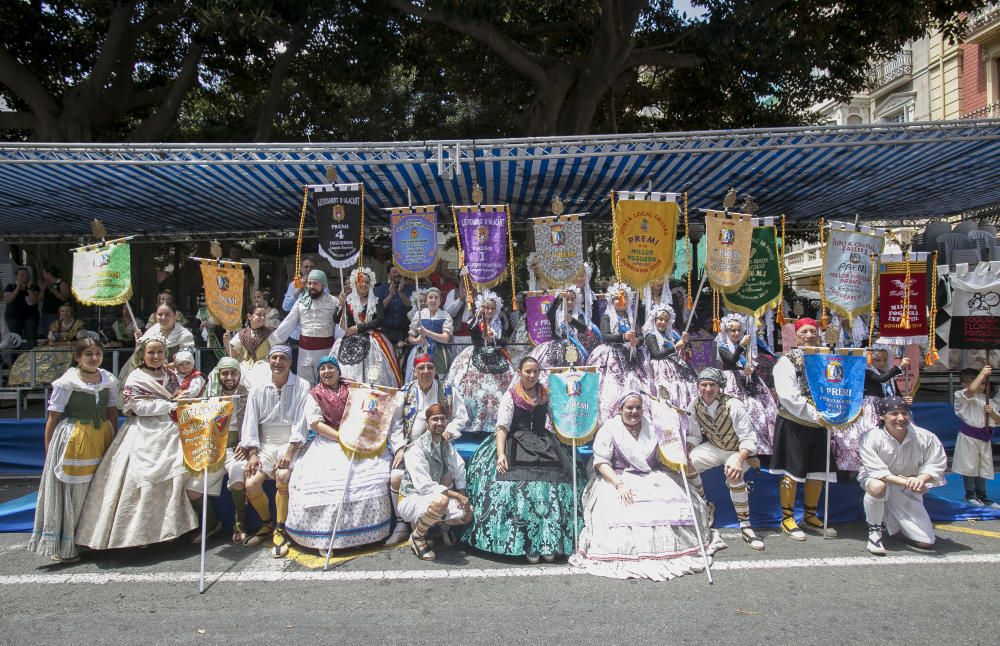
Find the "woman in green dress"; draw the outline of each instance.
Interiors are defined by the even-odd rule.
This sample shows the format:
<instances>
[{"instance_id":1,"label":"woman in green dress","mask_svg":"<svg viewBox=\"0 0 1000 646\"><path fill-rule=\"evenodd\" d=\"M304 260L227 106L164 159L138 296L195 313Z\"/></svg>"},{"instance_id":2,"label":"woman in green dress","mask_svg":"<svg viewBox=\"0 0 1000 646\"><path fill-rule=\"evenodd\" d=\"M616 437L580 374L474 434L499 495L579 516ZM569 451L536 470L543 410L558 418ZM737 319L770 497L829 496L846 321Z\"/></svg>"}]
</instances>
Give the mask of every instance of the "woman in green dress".
<instances>
[{"instance_id":1,"label":"woman in green dress","mask_svg":"<svg viewBox=\"0 0 1000 646\"><path fill-rule=\"evenodd\" d=\"M118 423L117 382L110 373L100 368L103 356L101 343L88 337L76 342L73 354L77 367L71 367L59 378L53 382L44 435L45 461L38 494L34 525L28 549L58 562L74 562L79 559L75 530L92 479L112 439Z\"/></svg>"},{"instance_id":2,"label":"woman in green dress","mask_svg":"<svg viewBox=\"0 0 1000 646\"><path fill-rule=\"evenodd\" d=\"M501 399L495 434L481 444L470 462L468 484L469 499L476 501L473 521L462 539L476 549L502 555L525 556L529 563L551 562L558 556L569 556L574 550L574 506L579 504L579 496L574 499L572 484L572 458L570 452L547 427L549 391L539 381L540 365L533 357L526 357L520 362L518 378ZM578 478L585 478L584 470L579 468Z\"/></svg>"}]
</instances>

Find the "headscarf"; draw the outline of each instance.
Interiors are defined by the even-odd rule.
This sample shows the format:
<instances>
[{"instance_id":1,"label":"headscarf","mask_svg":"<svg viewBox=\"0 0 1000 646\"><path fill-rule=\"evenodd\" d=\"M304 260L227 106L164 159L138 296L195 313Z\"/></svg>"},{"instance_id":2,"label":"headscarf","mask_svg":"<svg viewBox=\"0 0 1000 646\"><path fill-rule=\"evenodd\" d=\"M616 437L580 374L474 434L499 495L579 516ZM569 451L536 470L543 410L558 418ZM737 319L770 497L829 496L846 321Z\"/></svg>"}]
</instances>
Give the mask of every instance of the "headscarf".
<instances>
[{"instance_id":1,"label":"headscarf","mask_svg":"<svg viewBox=\"0 0 1000 646\"><path fill-rule=\"evenodd\" d=\"M357 287L360 276L364 275L368 276L370 286L373 291L375 283L375 274L370 268L359 266L352 271L349 276L349 284L351 287L351 292L347 298L347 303L353 314L355 321L359 322L362 321L361 313L364 315L364 321L370 321L375 315L379 299L375 297L372 291L370 291L367 300L364 311L362 312L362 307Z\"/></svg>"},{"instance_id":2,"label":"headscarf","mask_svg":"<svg viewBox=\"0 0 1000 646\"><path fill-rule=\"evenodd\" d=\"M632 289L627 284L616 281L609 286L607 291L608 299L608 303L605 314L609 319L610 329L612 334L617 334L621 333L622 323L615 304L615 300L619 293L624 294L625 300L625 310L630 330L635 332L635 314L633 311L633 300L634 294Z\"/></svg>"},{"instance_id":3,"label":"headscarf","mask_svg":"<svg viewBox=\"0 0 1000 646\"><path fill-rule=\"evenodd\" d=\"M700 372L697 379L698 382L707 381L711 381L716 383L721 387L725 387L727 383L727 380L722 371L717 368L711 367L707 367Z\"/></svg>"},{"instance_id":4,"label":"headscarf","mask_svg":"<svg viewBox=\"0 0 1000 646\"><path fill-rule=\"evenodd\" d=\"M175 354L173 360L175 364L183 362L194 362L194 356L190 351L186 349L182 349Z\"/></svg>"},{"instance_id":5,"label":"headscarf","mask_svg":"<svg viewBox=\"0 0 1000 646\"><path fill-rule=\"evenodd\" d=\"M739 324L741 332L744 330L744 319L742 315L731 313L723 317L721 321L720 330L715 339L716 348L718 353L718 349L725 347L735 354L739 342L730 341L728 334L729 325L734 322ZM740 365L745 365L745 358L741 358Z\"/></svg>"},{"instance_id":6,"label":"headscarf","mask_svg":"<svg viewBox=\"0 0 1000 646\"><path fill-rule=\"evenodd\" d=\"M495 305L494 315L488 324L492 331L495 339L503 336L503 329L501 319L501 311L504 304L503 299L491 290L487 289L476 296L474 303L477 312L480 311L484 304L488 300L492 300Z\"/></svg>"},{"instance_id":7,"label":"headscarf","mask_svg":"<svg viewBox=\"0 0 1000 646\"><path fill-rule=\"evenodd\" d=\"M654 333L659 334L669 341L673 341L673 325L675 321L675 313L673 308L667 301L647 306L646 319L642 328L643 334ZM667 313L669 318L666 331L662 334L660 334L655 324L657 318L663 311Z\"/></svg>"},{"instance_id":8,"label":"headscarf","mask_svg":"<svg viewBox=\"0 0 1000 646\"><path fill-rule=\"evenodd\" d=\"M317 371L324 365L332 365L337 368L338 372L340 372L341 368L338 360L336 356L327 354L323 356L317 363Z\"/></svg>"},{"instance_id":9,"label":"headscarf","mask_svg":"<svg viewBox=\"0 0 1000 646\"><path fill-rule=\"evenodd\" d=\"M328 289L328 277L322 270L314 269L307 275L307 280L314 280L320 282L323 286L324 290ZM310 309L313 299L307 287L302 292L299 301L305 309Z\"/></svg>"},{"instance_id":10,"label":"headscarf","mask_svg":"<svg viewBox=\"0 0 1000 646\"><path fill-rule=\"evenodd\" d=\"M645 401L642 394L638 391L633 389L623 394L616 402L614 410L620 413L625 403L629 398L638 397L645 408Z\"/></svg>"},{"instance_id":11,"label":"headscarf","mask_svg":"<svg viewBox=\"0 0 1000 646\"><path fill-rule=\"evenodd\" d=\"M432 417L436 415L443 415L447 416L447 412L444 406L439 403L435 403L428 406L425 410L425 419L428 420Z\"/></svg>"},{"instance_id":12,"label":"headscarf","mask_svg":"<svg viewBox=\"0 0 1000 646\"><path fill-rule=\"evenodd\" d=\"M286 354L290 359L292 356L292 351L291 347L285 344L277 344L272 346L268 354L268 359L272 356L277 353Z\"/></svg>"},{"instance_id":13,"label":"headscarf","mask_svg":"<svg viewBox=\"0 0 1000 646\"><path fill-rule=\"evenodd\" d=\"M817 321L812 318L805 317L797 320L794 324L794 330L797 332L803 327L808 325L814 327L819 331L819 325Z\"/></svg>"},{"instance_id":14,"label":"headscarf","mask_svg":"<svg viewBox=\"0 0 1000 646\"><path fill-rule=\"evenodd\" d=\"M224 395L221 380L221 371L227 369L234 369L240 372L240 364L235 358L229 357L222 357L209 375L205 392L205 395L209 397L216 397ZM237 390L241 384L240 381L237 382Z\"/></svg>"},{"instance_id":15,"label":"headscarf","mask_svg":"<svg viewBox=\"0 0 1000 646\"><path fill-rule=\"evenodd\" d=\"M910 408L903 397L897 396L893 396L880 399L877 405L877 411L880 417L888 413L897 410L903 410L908 412Z\"/></svg>"}]
</instances>

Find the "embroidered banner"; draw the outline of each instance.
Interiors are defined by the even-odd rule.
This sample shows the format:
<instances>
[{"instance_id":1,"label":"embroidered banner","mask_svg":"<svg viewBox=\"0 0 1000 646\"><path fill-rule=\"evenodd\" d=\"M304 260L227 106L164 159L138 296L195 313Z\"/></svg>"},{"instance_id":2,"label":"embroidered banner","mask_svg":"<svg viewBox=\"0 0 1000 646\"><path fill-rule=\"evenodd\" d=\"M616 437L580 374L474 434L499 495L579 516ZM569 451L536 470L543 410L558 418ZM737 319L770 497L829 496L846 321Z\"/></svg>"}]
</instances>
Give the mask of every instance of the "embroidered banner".
<instances>
[{"instance_id":1,"label":"embroidered banner","mask_svg":"<svg viewBox=\"0 0 1000 646\"><path fill-rule=\"evenodd\" d=\"M780 259L778 255L776 228L772 226L755 226L752 231L751 252L748 271L746 279L733 293L723 294L726 307L732 311L757 317L780 303L782 296L782 284L780 278Z\"/></svg>"},{"instance_id":2,"label":"embroidered banner","mask_svg":"<svg viewBox=\"0 0 1000 646\"><path fill-rule=\"evenodd\" d=\"M884 245L884 236L876 234L872 229L855 230L853 226L842 223L831 223L827 236L823 269L823 282L824 288L822 296L831 310L849 319L859 314L868 312L873 298L871 280L872 264L871 255L880 256Z\"/></svg>"},{"instance_id":3,"label":"embroidered banner","mask_svg":"<svg viewBox=\"0 0 1000 646\"><path fill-rule=\"evenodd\" d=\"M111 306L125 303L132 296L132 286L130 266L130 245L126 243L114 243L75 250L73 260L72 292L76 300L85 305Z\"/></svg>"},{"instance_id":4,"label":"embroidered banner","mask_svg":"<svg viewBox=\"0 0 1000 646\"><path fill-rule=\"evenodd\" d=\"M706 260L705 269L712 287L720 292L729 293L736 291L747 278L752 250L753 227L751 216L744 214L729 214L719 211L706 211Z\"/></svg>"},{"instance_id":5,"label":"embroidered banner","mask_svg":"<svg viewBox=\"0 0 1000 646\"><path fill-rule=\"evenodd\" d=\"M879 292L878 296L880 337L878 343L894 345L906 345L927 342L928 334L927 305L927 265L925 256L922 261L918 258L911 259L908 263L888 261L881 262L879 266ZM904 304L908 300L908 326L903 326L903 318ZM907 283L907 263L909 268L909 283Z\"/></svg>"},{"instance_id":6,"label":"embroidered banner","mask_svg":"<svg viewBox=\"0 0 1000 646\"><path fill-rule=\"evenodd\" d=\"M217 397L201 400L179 401L176 410L184 462L187 467L193 471L200 471L218 464L224 459L226 451L230 417L233 409L233 400Z\"/></svg>"},{"instance_id":7,"label":"embroidered banner","mask_svg":"<svg viewBox=\"0 0 1000 646\"><path fill-rule=\"evenodd\" d=\"M525 292L525 325L528 338L534 347L552 339L552 329L547 316L548 309L555 298L555 294L540 292Z\"/></svg>"},{"instance_id":8,"label":"embroidered banner","mask_svg":"<svg viewBox=\"0 0 1000 646\"><path fill-rule=\"evenodd\" d=\"M364 220L364 192L362 183L352 184L332 184L311 186L319 242L318 251L334 268L344 269L358 263L361 251Z\"/></svg>"},{"instance_id":9,"label":"embroidered banner","mask_svg":"<svg viewBox=\"0 0 1000 646\"><path fill-rule=\"evenodd\" d=\"M686 442L681 427L678 410L665 401L658 398L648 398L646 416L657 438L658 452L661 463L679 473L682 467L687 464Z\"/></svg>"},{"instance_id":10,"label":"embroidered banner","mask_svg":"<svg viewBox=\"0 0 1000 646\"><path fill-rule=\"evenodd\" d=\"M676 202L676 193L640 193L618 192L619 199L613 205L613 239L612 260L617 278L638 290L655 282L663 281L673 270L679 208Z\"/></svg>"},{"instance_id":11,"label":"embroidered banner","mask_svg":"<svg viewBox=\"0 0 1000 646\"><path fill-rule=\"evenodd\" d=\"M864 396L865 371L867 366L867 358L864 349L856 349L838 348L831 352L830 348L818 347L803 347L804 370L811 395L821 422L828 427L836 427L851 424L861 412Z\"/></svg>"},{"instance_id":12,"label":"embroidered banner","mask_svg":"<svg viewBox=\"0 0 1000 646\"><path fill-rule=\"evenodd\" d=\"M499 283L504 277L508 263L509 233L509 216L505 205L482 206L453 206L456 226L460 234L460 248L470 281L476 288L490 288Z\"/></svg>"},{"instance_id":13,"label":"embroidered banner","mask_svg":"<svg viewBox=\"0 0 1000 646\"><path fill-rule=\"evenodd\" d=\"M339 431L340 444L347 454L357 458L368 458L377 456L385 449L388 439L390 423L394 410L396 389L384 387L373 387L365 384L351 383L347 401Z\"/></svg>"},{"instance_id":14,"label":"embroidered banner","mask_svg":"<svg viewBox=\"0 0 1000 646\"><path fill-rule=\"evenodd\" d=\"M201 261L200 266L204 285L206 306L214 319L227 331L239 330L243 325L244 264L222 261Z\"/></svg>"},{"instance_id":15,"label":"embroidered banner","mask_svg":"<svg viewBox=\"0 0 1000 646\"><path fill-rule=\"evenodd\" d=\"M426 206L402 207L390 209L391 238L394 264L401 273L410 278L418 278L427 276L433 272L438 262L437 223L436 206Z\"/></svg>"},{"instance_id":16,"label":"embroidered banner","mask_svg":"<svg viewBox=\"0 0 1000 646\"><path fill-rule=\"evenodd\" d=\"M961 265L956 269L940 266L937 271L944 277L945 283L950 293L950 329L948 337L948 347L952 349L976 349L991 350L1000 347L1000 263L980 263L971 269L966 265Z\"/></svg>"},{"instance_id":17,"label":"embroidered banner","mask_svg":"<svg viewBox=\"0 0 1000 646\"><path fill-rule=\"evenodd\" d=\"M553 289L563 288L577 283L584 275L584 266L582 224L579 213L554 217L535 218L533 222L536 268L536 277L547 287Z\"/></svg>"},{"instance_id":18,"label":"embroidered banner","mask_svg":"<svg viewBox=\"0 0 1000 646\"><path fill-rule=\"evenodd\" d=\"M599 420L599 401L598 396L599 378L595 368L574 369L549 369L549 382L550 396L549 409L553 427L558 438L565 444L583 444L589 441L597 431Z\"/></svg>"}]
</instances>

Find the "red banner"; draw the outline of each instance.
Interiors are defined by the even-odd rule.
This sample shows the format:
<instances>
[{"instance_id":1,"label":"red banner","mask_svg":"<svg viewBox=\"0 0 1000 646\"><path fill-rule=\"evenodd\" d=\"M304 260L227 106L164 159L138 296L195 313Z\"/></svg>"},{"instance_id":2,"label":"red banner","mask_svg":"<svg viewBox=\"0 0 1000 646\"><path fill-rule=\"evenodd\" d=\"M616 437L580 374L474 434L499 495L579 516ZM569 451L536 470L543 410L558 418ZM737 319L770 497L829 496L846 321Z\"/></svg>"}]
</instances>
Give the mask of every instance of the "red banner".
<instances>
[{"instance_id":1,"label":"red banner","mask_svg":"<svg viewBox=\"0 0 1000 646\"><path fill-rule=\"evenodd\" d=\"M928 334L927 305L927 286L926 263L910 261L909 266L910 270L909 285L909 319L907 328L903 326L903 316L906 286L906 264L899 262L882 263L880 267L879 286L879 318L880 342L901 345L926 341Z\"/></svg>"}]
</instances>

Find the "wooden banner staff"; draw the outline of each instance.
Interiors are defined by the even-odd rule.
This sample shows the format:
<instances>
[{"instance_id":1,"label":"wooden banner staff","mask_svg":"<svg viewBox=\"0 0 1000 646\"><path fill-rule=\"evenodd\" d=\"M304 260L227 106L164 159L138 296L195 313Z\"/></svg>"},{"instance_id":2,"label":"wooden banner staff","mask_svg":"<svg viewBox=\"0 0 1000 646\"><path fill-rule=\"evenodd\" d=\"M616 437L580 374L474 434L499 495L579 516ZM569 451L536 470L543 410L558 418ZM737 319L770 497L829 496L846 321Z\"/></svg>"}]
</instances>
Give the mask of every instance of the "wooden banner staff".
<instances>
[{"instance_id":1,"label":"wooden banner staff","mask_svg":"<svg viewBox=\"0 0 1000 646\"><path fill-rule=\"evenodd\" d=\"M70 249L70 252L86 251L90 251L114 244L117 244L134 239L139 236L135 235L130 235L106 241L102 239L100 242L75 248Z\"/></svg>"}]
</instances>

